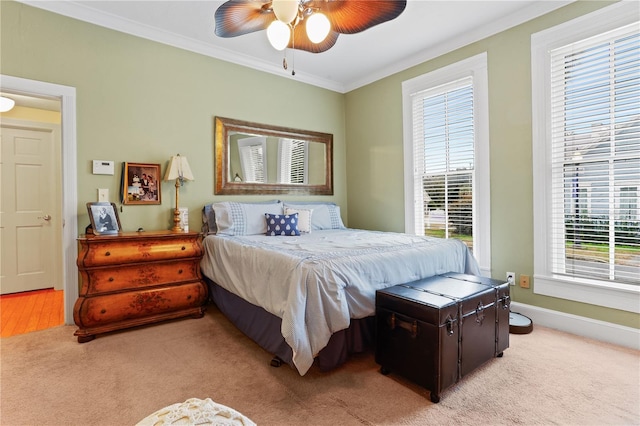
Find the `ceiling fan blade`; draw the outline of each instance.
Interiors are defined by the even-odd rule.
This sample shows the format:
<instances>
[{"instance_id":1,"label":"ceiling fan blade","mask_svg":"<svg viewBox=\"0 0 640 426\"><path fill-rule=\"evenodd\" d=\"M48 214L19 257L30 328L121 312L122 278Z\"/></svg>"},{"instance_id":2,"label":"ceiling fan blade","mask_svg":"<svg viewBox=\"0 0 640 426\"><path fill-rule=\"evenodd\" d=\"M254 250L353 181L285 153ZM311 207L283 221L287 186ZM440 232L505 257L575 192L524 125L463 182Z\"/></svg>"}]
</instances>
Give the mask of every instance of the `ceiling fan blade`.
<instances>
[{"instance_id":1,"label":"ceiling fan blade","mask_svg":"<svg viewBox=\"0 0 640 426\"><path fill-rule=\"evenodd\" d=\"M338 39L339 33L334 31L330 31L326 38L321 43L313 43L308 37L306 29L306 21L301 21L294 29L294 36L287 47L306 51L313 53L321 53L333 47Z\"/></svg>"},{"instance_id":2,"label":"ceiling fan blade","mask_svg":"<svg viewBox=\"0 0 640 426\"><path fill-rule=\"evenodd\" d=\"M271 0L232 0L224 3L217 9L214 16L215 20L215 35L222 37L234 37L266 29L275 18L270 8Z\"/></svg>"},{"instance_id":3,"label":"ceiling fan blade","mask_svg":"<svg viewBox=\"0 0 640 426\"><path fill-rule=\"evenodd\" d=\"M310 7L320 9L327 17L331 23L331 27L334 31L345 34L352 34L357 33L384 22L394 19L400 15L406 7L406 0L314 0L307 3Z\"/></svg>"},{"instance_id":4,"label":"ceiling fan blade","mask_svg":"<svg viewBox=\"0 0 640 426\"><path fill-rule=\"evenodd\" d=\"M331 30L325 39L317 44L309 40L306 30L307 19L302 19L294 28L294 36L287 47L314 53L324 52L334 46L340 33L347 34L357 33L384 22L394 19L400 15L406 7L406 0L302 0L302 7L322 11L331 23ZM229 0L222 4L215 12L215 35L222 37L234 37L266 29L276 19L271 6L273 0Z\"/></svg>"}]
</instances>

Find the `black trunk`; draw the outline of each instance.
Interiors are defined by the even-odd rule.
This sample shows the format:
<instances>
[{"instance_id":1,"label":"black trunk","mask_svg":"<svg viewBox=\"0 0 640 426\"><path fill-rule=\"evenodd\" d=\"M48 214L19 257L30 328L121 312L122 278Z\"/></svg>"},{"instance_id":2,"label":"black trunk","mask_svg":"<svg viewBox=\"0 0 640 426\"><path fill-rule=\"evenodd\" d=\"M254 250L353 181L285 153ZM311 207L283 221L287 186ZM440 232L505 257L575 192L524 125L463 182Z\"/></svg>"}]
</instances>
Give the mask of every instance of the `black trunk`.
<instances>
[{"instance_id":1,"label":"black trunk","mask_svg":"<svg viewBox=\"0 0 640 426\"><path fill-rule=\"evenodd\" d=\"M385 375L391 372L401 375L430 390L432 402L438 402L442 392L484 363L494 357L500 356L509 345L509 287L507 283L486 278L454 273L449 273L376 291L376 361Z\"/></svg>"}]
</instances>

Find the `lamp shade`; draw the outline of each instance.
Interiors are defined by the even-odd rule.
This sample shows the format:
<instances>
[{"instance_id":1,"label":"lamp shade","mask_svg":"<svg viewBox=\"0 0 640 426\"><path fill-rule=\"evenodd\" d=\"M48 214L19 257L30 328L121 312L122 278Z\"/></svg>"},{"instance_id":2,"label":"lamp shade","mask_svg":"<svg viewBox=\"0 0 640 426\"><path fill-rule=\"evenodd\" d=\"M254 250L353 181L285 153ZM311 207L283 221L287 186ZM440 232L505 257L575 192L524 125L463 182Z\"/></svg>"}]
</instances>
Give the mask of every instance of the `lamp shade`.
<instances>
[{"instance_id":1,"label":"lamp shade","mask_svg":"<svg viewBox=\"0 0 640 426\"><path fill-rule=\"evenodd\" d=\"M192 173L186 157L178 155L172 156L169 162L169 165L165 173L164 180L167 181L178 179L185 180L194 180L194 177Z\"/></svg>"},{"instance_id":2,"label":"lamp shade","mask_svg":"<svg viewBox=\"0 0 640 426\"><path fill-rule=\"evenodd\" d=\"M323 41L327 36L331 28L330 23L327 17L323 14L318 12L313 14L308 18L306 28L307 34L310 40L314 43L319 43Z\"/></svg>"},{"instance_id":3,"label":"lamp shade","mask_svg":"<svg viewBox=\"0 0 640 426\"><path fill-rule=\"evenodd\" d=\"M278 20L274 20L267 29L267 36L270 43L275 49L280 51L285 49L289 42L291 35L291 31L288 25Z\"/></svg>"},{"instance_id":4,"label":"lamp shade","mask_svg":"<svg viewBox=\"0 0 640 426\"><path fill-rule=\"evenodd\" d=\"M6 112L10 110L14 107L15 103L16 102L12 99L7 97L1 96L0 99L0 112Z\"/></svg>"},{"instance_id":5,"label":"lamp shade","mask_svg":"<svg viewBox=\"0 0 640 426\"><path fill-rule=\"evenodd\" d=\"M272 5L273 11L277 19L286 24L291 23L296 17L298 13L299 0L273 0Z\"/></svg>"}]
</instances>

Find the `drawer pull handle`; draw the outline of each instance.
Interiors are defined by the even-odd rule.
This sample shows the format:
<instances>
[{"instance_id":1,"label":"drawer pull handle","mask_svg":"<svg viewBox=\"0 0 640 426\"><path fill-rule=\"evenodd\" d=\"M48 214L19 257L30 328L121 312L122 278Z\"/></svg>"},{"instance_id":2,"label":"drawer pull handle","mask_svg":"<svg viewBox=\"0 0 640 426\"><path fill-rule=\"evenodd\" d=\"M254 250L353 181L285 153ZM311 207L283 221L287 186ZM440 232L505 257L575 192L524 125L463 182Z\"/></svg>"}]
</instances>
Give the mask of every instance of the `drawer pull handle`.
<instances>
[{"instance_id":1,"label":"drawer pull handle","mask_svg":"<svg viewBox=\"0 0 640 426\"><path fill-rule=\"evenodd\" d=\"M187 300L190 300L192 297L193 296L189 295L187 296Z\"/></svg>"},{"instance_id":2,"label":"drawer pull handle","mask_svg":"<svg viewBox=\"0 0 640 426\"><path fill-rule=\"evenodd\" d=\"M103 308L100 312L102 313L100 314L105 314L106 313L106 309Z\"/></svg>"},{"instance_id":3,"label":"drawer pull handle","mask_svg":"<svg viewBox=\"0 0 640 426\"><path fill-rule=\"evenodd\" d=\"M183 272L182 268L181 270L180 268L178 271L178 274L182 274Z\"/></svg>"},{"instance_id":4,"label":"drawer pull handle","mask_svg":"<svg viewBox=\"0 0 640 426\"><path fill-rule=\"evenodd\" d=\"M111 253L108 251L105 253L105 256L110 256Z\"/></svg>"},{"instance_id":5,"label":"drawer pull handle","mask_svg":"<svg viewBox=\"0 0 640 426\"><path fill-rule=\"evenodd\" d=\"M109 280L107 281L112 282L114 281L114 278L113 277L109 277Z\"/></svg>"},{"instance_id":6,"label":"drawer pull handle","mask_svg":"<svg viewBox=\"0 0 640 426\"><path fill-rule=\"evenodd\" d=\"M182 251L186 250L186 248L187 247L183 246L181 248Z\"/></svg>"}]
</instances>

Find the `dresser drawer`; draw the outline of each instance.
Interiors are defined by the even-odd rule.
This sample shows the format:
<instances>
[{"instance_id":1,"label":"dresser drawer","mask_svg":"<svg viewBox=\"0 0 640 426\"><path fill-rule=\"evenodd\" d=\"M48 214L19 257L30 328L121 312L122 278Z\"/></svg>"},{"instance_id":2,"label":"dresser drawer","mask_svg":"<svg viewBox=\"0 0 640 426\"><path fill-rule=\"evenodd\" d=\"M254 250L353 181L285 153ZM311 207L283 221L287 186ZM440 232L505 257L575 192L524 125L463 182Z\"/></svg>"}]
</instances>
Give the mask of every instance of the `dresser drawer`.
<instances>
[{"instance_id":1,"label":"dresser drawer","mask_svg":"<svg viewBox=\"0 0 640 426\"><path fill-rule=\"evenodd\" d=\"M208 289L200 274L200 263L203 253L200 234L193 232L151 231L147 232L121 232L116 235L89 235L78 238L79 246L77 263L82 282L80 294L74 306L73 316L78 328L74 334L80 343L88 342L98 334L188 316L199 318L204 315Z\"/></svg>"},{"instance_id":2,"label":"dresser drawer","mask_svg":"<svg viewBox=\"0 0 640 426\"><path fill-rule=\"evenodd\" d=\"M81 241L82 250L78 260L79 266L90 267L131 263L149 262L172 259L198 257L202 255L202 248L196 238L188 236L179 236L170 238L148 238L137 240L128 240L117 238L111 240L105 239Z\"/></svg>"},{"instance_id":3,"label":"dresser drawer","mask_svg":"<svg viewBox=\"0 0 640 426\"><path fill-rule=\"evenodd\" d=\"M81 327L89 328L117 322L123 322L152 315L158 315L170 312L201 306L205 302L206 294L206 288L201 282L197 281L192 283L188 283L177 286L164 287L152 289L82 298L78 299L74 311L74 321Z\"/></svg>"},{"instance_id":4,"label":"dresser drawer","mask_svg":"<svg viewBox=\"0 0 640 426\"><path fill-rule=\"evenodd\" d=\"M125 290L133 290L171 283L177 283L197 280L201 278L199 272L199 262L198 258L172 261L126 265L118 267L106 267L86 269L81 271L83 278L83 287L81 291L81 295L90 295Z\"/></svg>"}]
</instances>

